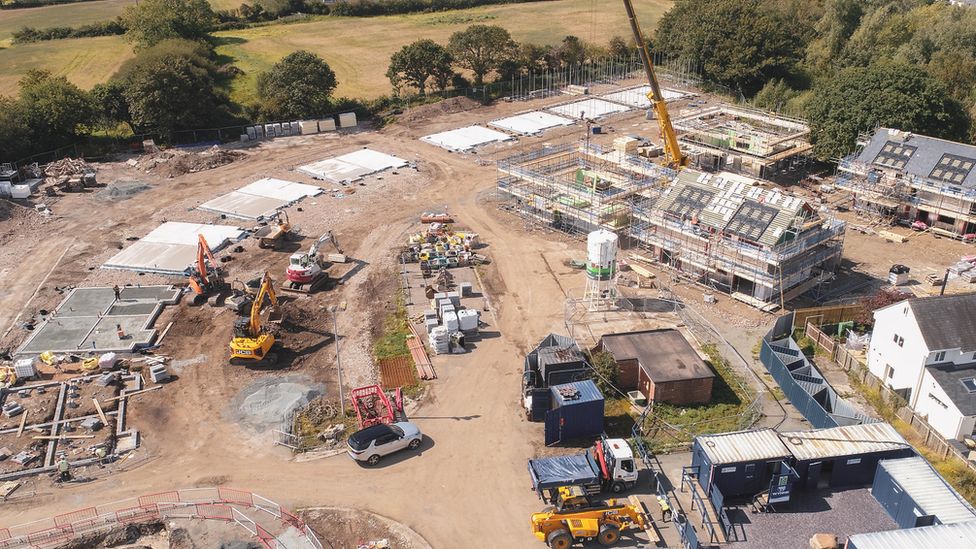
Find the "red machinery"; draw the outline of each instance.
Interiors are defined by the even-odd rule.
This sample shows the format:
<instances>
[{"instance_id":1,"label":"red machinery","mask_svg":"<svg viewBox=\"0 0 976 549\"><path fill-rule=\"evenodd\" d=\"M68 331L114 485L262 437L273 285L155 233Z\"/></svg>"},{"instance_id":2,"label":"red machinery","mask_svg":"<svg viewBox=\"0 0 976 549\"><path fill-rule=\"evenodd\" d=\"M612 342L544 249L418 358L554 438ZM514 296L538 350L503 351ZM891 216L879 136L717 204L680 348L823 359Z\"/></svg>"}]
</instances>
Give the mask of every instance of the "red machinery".
<instances>
[{"instance_id":1,"label":"red machinery","mask_svg":"<svg viewBox=\"0 0 976 549\"><path fill-rule=\"evenodd\" d=\"M392 403L389 395L385 393L380 385L370 385L351 390L350 396L351 403L356 412L360 429L379 424L388 424L404 420L402 393L399 387L392 394Z\"/></svg>"}]
</instances>

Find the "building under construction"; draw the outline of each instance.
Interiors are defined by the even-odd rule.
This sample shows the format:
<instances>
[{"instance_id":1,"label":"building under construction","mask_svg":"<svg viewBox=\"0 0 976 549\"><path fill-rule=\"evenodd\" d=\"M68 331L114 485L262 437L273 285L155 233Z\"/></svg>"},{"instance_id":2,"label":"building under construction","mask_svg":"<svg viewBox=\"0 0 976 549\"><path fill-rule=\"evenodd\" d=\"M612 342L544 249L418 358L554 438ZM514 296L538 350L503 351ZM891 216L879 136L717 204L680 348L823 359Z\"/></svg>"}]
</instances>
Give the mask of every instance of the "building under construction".
<instances>
[{"instance_id":1,"label":"building under construction","mask_svg":"<svg viewBox=\"0 0 976 549\"><path fill-rule=\"evenodd\" d=\"M829 278L841 259L845 223L824 216L803 200L744 176L726 173L710 174L687 168L678 173L638 157L629 141L617 140L613 151L606 152L593 145L584 146L573 144L541 148L499 161L499 190L511 198L514 211L532 221L571 233L581 234L601 228L616 232L628 245L651 251L640 254L708 286L758 307L773 307L798 296Z\"/></svg>"},{"instance_id":2,"label":"building under construction","mask_svg":"<svg viewBox=\"0 0 976 549\"><path fill-rule=\"evenodd\" d=\"M845 224L839 220L825 217L804 200L747 177L726 172L712 174L686 169L681 172L659 196L641 197L634 201L629 232L636 245L650 250L652 258L698 281L757 307L765 308L783 304L830 279L841 259Z\"/></svg>"},{"instance_id":3,"label":"building under construction","mask_svg":"<svg viewBox=\"0 0 976 549\"><path fill-rule=\"evenodd\" d=\"M880 128L872 135L864 135L859 138L855 153L839 162L837 185L852 191L855 210L875 215L888 222L911 225L947 236L972 240L976 238L976 146L963 144L886 128Z\"/></svg>"},{"instance_id":4,"label":"building under construction","mask_svg":"<svg viewBox=\"0 0 976 549\"><path fill-rule=\"evenodd\" d=\"M521 215L534 221L569 233L584 234L603 228L625 237L631 218L631 200L640 193L652 195L661 190L676 172L652 163L636 155L637 140L629 138L616 139L614 150L606 151L596 145L580 145L573 143L539 148L501 160L497 164L499 173L498 188L513 200L515 210Z\"/></svg>"},{"instance_id":5,"label":"building under construction","mask_svg":"<svg viewBox=\"0 0 976 549\"><path fill-rule=\"evenodd\" d=\"M810 128L802 121L762 111L732 105L718 105L702 109L682 111L673 123L684 153L689 157L693 166L712 171L725 170L761 178L773 176L780 171L793 169L805 163L812 147L809 141Z\"/></svg>"}]
</instances>

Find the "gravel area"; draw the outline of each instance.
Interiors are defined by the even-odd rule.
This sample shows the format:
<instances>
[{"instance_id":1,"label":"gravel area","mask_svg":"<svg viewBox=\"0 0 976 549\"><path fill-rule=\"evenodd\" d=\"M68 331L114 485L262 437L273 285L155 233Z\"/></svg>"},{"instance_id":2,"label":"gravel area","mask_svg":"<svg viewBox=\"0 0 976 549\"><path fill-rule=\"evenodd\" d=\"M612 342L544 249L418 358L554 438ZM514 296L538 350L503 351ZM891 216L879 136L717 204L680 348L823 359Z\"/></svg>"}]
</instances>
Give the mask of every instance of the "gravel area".
<instances>
[{"instance_id":1,"label":"gravel area","mask_svg":"<svg viewBox=\"0 0 976 549\"><path fill-rule=\"evenodd\" d=\"M779 513L753 514L750 507L741 507L734 511L729 511L730 518L734 523L740 540L732 545L738 549L776 549L809 547L809 540L814 534L821 533L837 534L842 547L848 536L855 534L897 529L897 525L888 515L866 487L843 490L821 490L814 492L794 492L792 504L780 507Z\"/></svg>"}]
</instances>

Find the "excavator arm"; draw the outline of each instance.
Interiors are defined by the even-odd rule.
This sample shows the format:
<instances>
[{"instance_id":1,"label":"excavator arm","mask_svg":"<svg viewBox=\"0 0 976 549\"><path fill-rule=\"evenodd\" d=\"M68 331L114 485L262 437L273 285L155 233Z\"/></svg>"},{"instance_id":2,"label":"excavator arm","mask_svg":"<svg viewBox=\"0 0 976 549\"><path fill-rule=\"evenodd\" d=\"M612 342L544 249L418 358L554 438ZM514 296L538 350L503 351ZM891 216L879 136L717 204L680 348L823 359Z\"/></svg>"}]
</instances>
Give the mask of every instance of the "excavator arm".
<instances>
[{"instance_id":1,"label":"excavator arm","mask_svg":"<svg viewBox=\"0 0 976 549\"><path fill-rule=\"evenodd\" d=\"M676 167L686 166L687 158L682 153L667 109L665 100L653 68L652 60L631 0L623 0L630 24L651 90L648 97L655 110L660 125L666 159L669 164Z\"/></svg>"},{"instance_id":2,"label":"excavator arm","mask_svg":"<svg viewBox=\"0 0 976 549\"><path fill-rule=\"evenodd\" d=\"M249 326L251 337L257 337L261 332L261 311L265 297L269 297L273 311L277 311L278 307L278 302L270 274L266 272L263 277L261 285L256 295L250 311Z\"/></svg>"},{"instance_id":3,"label":"excavator arm","mask_svg":"<svg viewBox=\"0 0 976 549\"><path fill-rule=\"evenodd\" d=\"M212 283L210 270L212 269L214 278L219 276L218 264L203 234L198 234L197 258L196 265L196 272L189 277L189 284L196 294L205 294L211 287ZM210 267L208 268L208 260Z\"/></svg>"}]
</instances>

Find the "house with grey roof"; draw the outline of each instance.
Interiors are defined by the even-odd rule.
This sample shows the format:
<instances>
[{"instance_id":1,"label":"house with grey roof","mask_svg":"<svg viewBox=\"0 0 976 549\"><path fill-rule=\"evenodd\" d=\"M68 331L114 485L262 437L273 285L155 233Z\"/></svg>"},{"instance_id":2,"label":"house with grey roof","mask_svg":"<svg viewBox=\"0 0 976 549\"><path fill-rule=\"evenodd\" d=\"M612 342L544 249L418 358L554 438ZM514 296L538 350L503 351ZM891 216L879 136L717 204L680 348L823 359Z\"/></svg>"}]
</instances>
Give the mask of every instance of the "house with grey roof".
<instances>
[{"instance_id":1,"label":"house with grey roof","mask_svg":"<svg viewBox=\"0 0 976 549\"><path fill-rule=\"evenodd\" d=\"M632 214L631 236L652 253L652 258L739 300L768 310L798 296L830 278L841 258L845 226L843 222L825 215L802 198L791 194L778 187L746 176L724 172L714 174L686 168L678 173L657 198L649 197L637 201Z\"/></svg>"},{"instance_id":2,"label":"house with grey roof","mask_svg":"<svg viewBox=\"0 0 976 549\"><path fill-rule=\"evenodd\" d=\"M939 234L971 240L976 239L976 146L880 127L873 135L860 138L855 153L840 161L838 184L853 192L855 209L872 213L902 224L922 224Z\"/></svg>"},{"instance_id":3,"label":"house with grey roof","mask_svg":"<svg viewBox=\"0 0 976 549\"><path fill-rule=\"evenodd\" d=\"M946 439L959 441L972 437L976 426L976 293L909 299L874 311L875 324L868 354L869 370L887 385L904 396L909 405Z\"/></svg>"}]
</instances>

